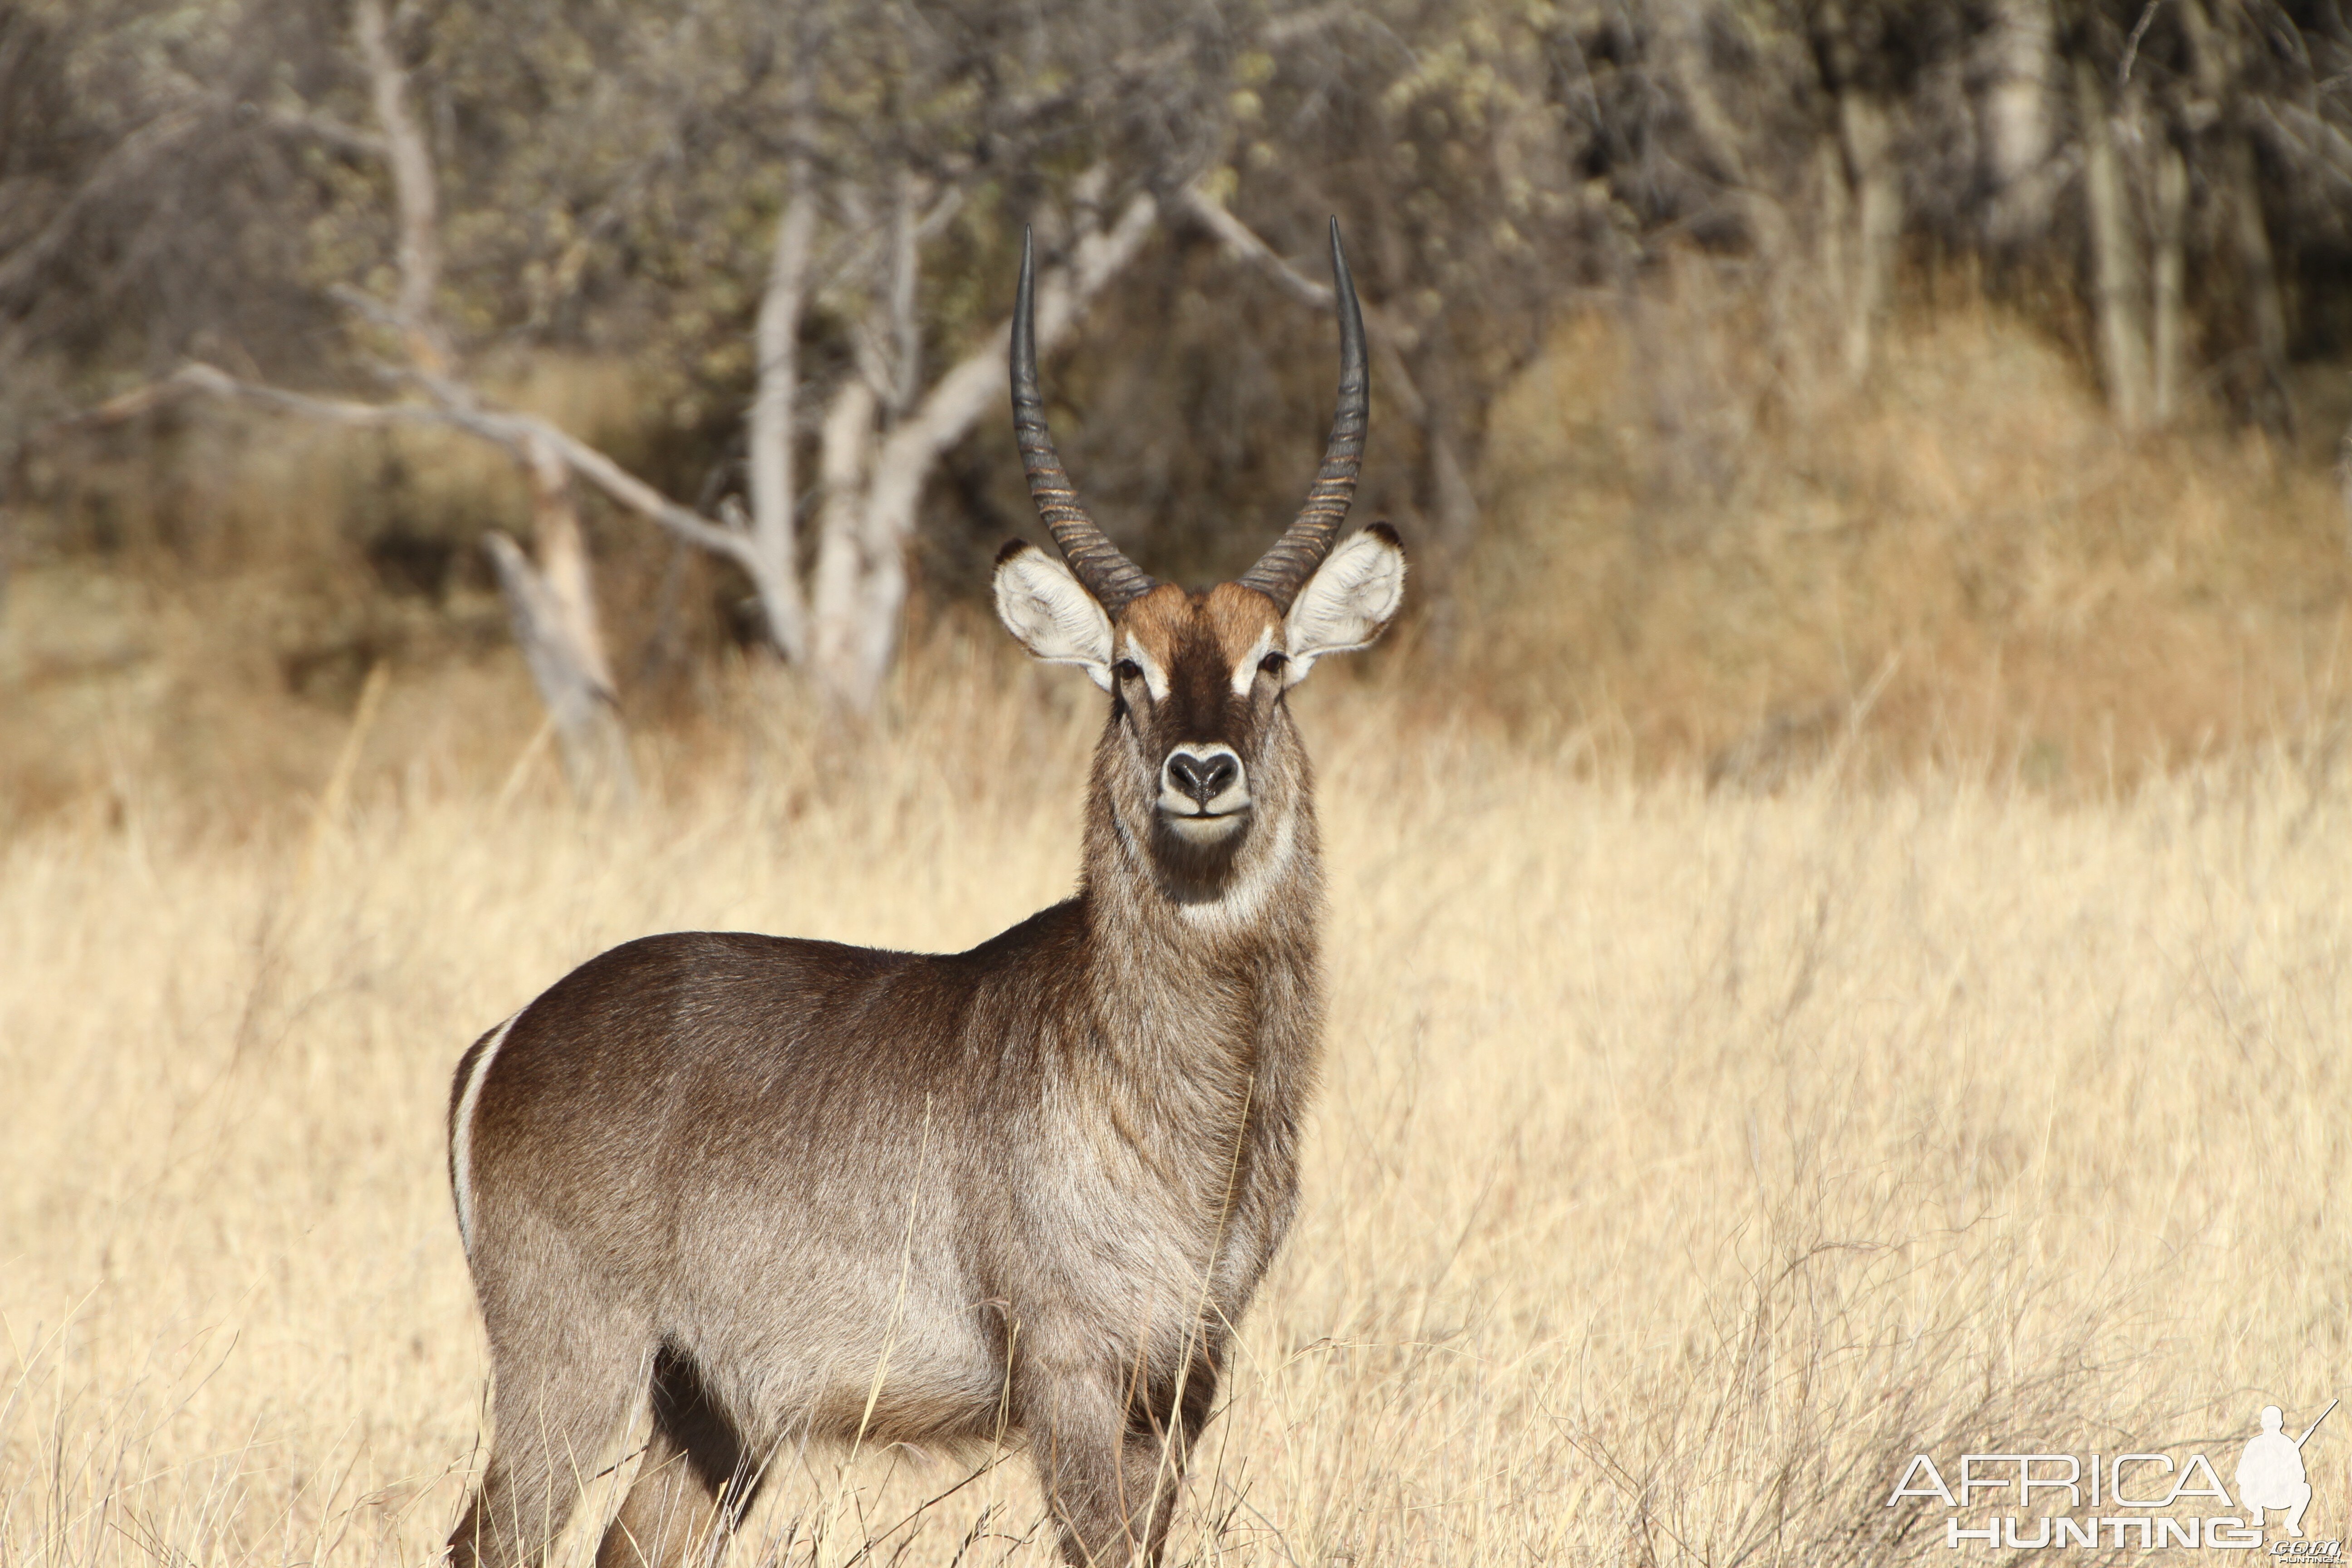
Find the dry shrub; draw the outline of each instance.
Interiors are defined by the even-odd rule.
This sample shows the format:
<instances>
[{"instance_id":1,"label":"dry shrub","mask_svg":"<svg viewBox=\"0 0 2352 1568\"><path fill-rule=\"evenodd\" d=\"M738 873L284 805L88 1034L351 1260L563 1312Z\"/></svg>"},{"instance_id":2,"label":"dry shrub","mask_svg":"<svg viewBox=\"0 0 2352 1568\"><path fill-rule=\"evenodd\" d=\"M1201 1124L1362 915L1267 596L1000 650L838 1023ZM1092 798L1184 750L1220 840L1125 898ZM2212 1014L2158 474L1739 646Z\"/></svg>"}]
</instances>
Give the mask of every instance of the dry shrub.
<instances>
[{"instance_id":1,"label":"dry shrub","mask_svg":"<svg viewBox=\"0 0 2352 1568\"><path fill-rule=\"evenodd\" d=\"M2324 462L2199 423L2128 442L2116 436L2092 387L2051 342L1973 294L1916 310L1886 333L1870 379L1850 393L1793 373L1773 322L1694 267L1627 317L1589 313L1563 324L1537 364L1495 404L1487 437L1496 534L1475 573L1457 663L1517 727L1581 736L1644 767L1696 763L1722 779L1769 784L1833 752L1884 773L1926 764L2020 769L2036 785L2095 794L2218 749L2307 729L2338 710L2347 567L2340 508Z\"/></svg>"},{"instance_id":2,"label":"dry shrub","mask_svg":"<svg viewBox=\"0 0 2352 1568\"><path fill-rule=\"evenodd\" d=\"M2335 868L2352 843L2343 795L2284 750L2194 766L2067 810L2012 784L1936 773L1870 792L1821 771L1770 796L1717 792L1409 720L1392 693L1318 675L1297 698L1318 765L1329 848L1332 1030L1301 1219L1251 1320L1178 1523L1180 1563L1876 1563L1947 1560L1938 1513L1884 1506L1909 1454L2240 1442L2264 1401L2315 1413L2341 1363L2352 1272L2339 1130L2352 1108L2338 1041L2352 934ZM647 747L648 801L625 819L578 816L541 773L509 791L505 763L446 783L380 755L351 816L240 843L153 829L135 787L121 822L56 820L0 849L0 1077L11 1089L0 1163L0 1310L15 1363L0 1376L0 1557L28 1564L424 1561L454 1515L476 1446L484 1359L449 1210L441 1142L447 1074L467 1040L583 957L628 936L675 926L759 929L936 949L968 945L1066 889L1097 699L1084 683L970 638L925 648L882 736L856 740L782 700L722 767ZM796 1464L753 1518L741 1562L1045 1562L1038 1503L1019 1463L977 1478L897 1451ZM2314 1535L2343 1533L2352 1427L2313 1439Z\"/></svg>"},{"instance_id":3,"label":"dry shrub","mask_svg":"<svg viewBox=\"0 0 2352 1568\"><path fill-rule=\"evenodd\" d=\"M480 543L491 528L528 535L527 489L509 457L469 435L422 426L359 433L236 409L182 405L155 430L77 438L35 464L0 613L0 835L57 814L120 814L134 788L157 808L231 834L254 830L303 810L306 794L328 774L369 671L383 663L395 675L379 750L439 786L510 763L539 713ZM720 629L709 609L723 576L700 557L588 496L584 503L627 713L639 724L659 721L674 741L695 734L723 663ZM642 469L651 456L636 378L613 363L539 355L493 379L499 397L600 440Z\"/></svg>"}]
</instances>

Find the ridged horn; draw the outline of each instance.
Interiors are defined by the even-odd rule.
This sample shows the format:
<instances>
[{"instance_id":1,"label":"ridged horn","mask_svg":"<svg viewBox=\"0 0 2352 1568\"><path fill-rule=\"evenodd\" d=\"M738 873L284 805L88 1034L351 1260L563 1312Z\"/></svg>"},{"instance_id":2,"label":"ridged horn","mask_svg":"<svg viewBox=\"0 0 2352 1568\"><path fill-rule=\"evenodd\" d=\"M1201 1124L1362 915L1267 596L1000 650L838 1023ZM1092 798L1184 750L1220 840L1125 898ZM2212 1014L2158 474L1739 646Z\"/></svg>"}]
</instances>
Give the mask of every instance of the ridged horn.
<instances>
[{"instance_id":1,"label":"ridged horn","mask_svg":"<svg viewBox=\"0 0 2352 1568\"><path fill-rule=\"evenodd\" d=\"M1341 362L1339 400L1322 465L1304 507L1281 538L1238 582L1269 595L1284 611L1329 552L1350 503L1361 461L1369 419L1369 383L1364 333L1360 310L1342 247L1337 217L1329 224L1334 299L1339 319Z\"/></svg>"},{"instance_id":2,"label":"ridged horn","mask_svg":"<svg viewBox=\"0 0 2352 1568\"><path fill-rule=\"evenodd\" d=\"M1082 505L1053 445L1039 392L1034 324L1034 268L1032 239L1026 228L1011 341L1011 384L1015 433L1032 499L1075 576L1108 609L1114 610L1159 585L1111 543Z\"/></svg>"}]
</instances>

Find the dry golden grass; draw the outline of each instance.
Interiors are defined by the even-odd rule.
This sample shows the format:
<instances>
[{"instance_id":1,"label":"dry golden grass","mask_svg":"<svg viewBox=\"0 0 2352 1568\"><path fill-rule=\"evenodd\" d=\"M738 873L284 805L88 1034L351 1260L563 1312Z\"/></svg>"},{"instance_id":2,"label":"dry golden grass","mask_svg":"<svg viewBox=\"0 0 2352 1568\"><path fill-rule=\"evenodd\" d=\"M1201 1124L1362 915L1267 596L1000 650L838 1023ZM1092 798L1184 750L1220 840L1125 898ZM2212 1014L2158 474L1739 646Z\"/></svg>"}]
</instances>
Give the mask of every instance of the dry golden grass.
<instances>
[{"instance_id":1,"label":"dry golden grass","mask_svg":"<svg viewBox=\"0 0 2352 1568\"><path fill-rule=\"evenodd\" d=\"M1882 1506L1914 1450L2204 1447L2225 1467L2266 1400L2299 1420L2341 1389L2352 1272L2342 1134L2352 1101L2338 1037L2352 995L2352 814L2325 758L2273 750L2063 809L1988 767L1870 790L1829 769L1771 797L1711 794L1680 773L1642 784L1462 730L1404 727L1379 683L1335 670L1300 693L1329 832L1332 1026L1303 1215L1254 1313L1178 1521L1177 1559L1201 1563L1857 1563L1948 1558L1939 1515ZM383 765L306 868L302 832L235 845L177 830L133 787L118 823L58 819L0 849L0 1562L22 1564L421 1563L446 1531L477 1449L484 1359L446 1194L441 1132L448 1071L473 1035L602 946L664 927L751 928L922 948L967 945L1064 891L1073 872L1081 763L1097 718L1090 688L952 640L928 651L891 739L841 745L788 707L725 766L649 768L656 798L627 821L586 820L530 787L500 809L499 772L452 786ZM1009 1463L925 1508L963 1473L904 1453L863 1458L844 1484L822 1455L772 1490L735 1562L1035 1563L1047 1557L1024 1466ZM2313 1534L2346 1534L2352 1428L2339 1417L2312 1439Z\"/></svg>"}]
</instances>

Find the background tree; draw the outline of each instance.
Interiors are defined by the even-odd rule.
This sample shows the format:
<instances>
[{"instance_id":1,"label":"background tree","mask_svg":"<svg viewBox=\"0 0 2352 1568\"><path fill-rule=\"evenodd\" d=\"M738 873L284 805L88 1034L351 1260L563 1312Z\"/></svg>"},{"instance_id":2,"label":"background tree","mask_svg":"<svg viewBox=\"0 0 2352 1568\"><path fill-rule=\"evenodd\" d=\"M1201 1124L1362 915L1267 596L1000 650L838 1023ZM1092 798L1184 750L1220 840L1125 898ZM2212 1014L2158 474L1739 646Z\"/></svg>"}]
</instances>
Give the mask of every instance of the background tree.
<instances>
[{"instance_id":1,"label":"background tree","mask_svg":"<svg viewBox=\"0 0 2352 1568\"><path fill-rule=\"evenodd\" d=\"M71 531L73 505L16 459L47 420L202 363L211 385L268 386L472 429L517 451L536 437L607 501L718 558L751 631L849 709L870 707L894 658L908 596L927 570L957 572L1024 515L1003 442L985 437L1003 395L998 336L1022 226L1036 225L1049 266L1040 328L1050 345L1118 278L1084 361L1048 379L1069 398L1067 452L1119 542L1188 572L1230 571L1305 482L1280 429L1313 429L1328 350L1318 237L1329 214L1347 224L1373 336L1379 428L1361 505L1401 519L1439 589L1477 537L1485 408L1566 306L1615 300L1658 347L1636 366L1651 420L1713 485L1775 403L1800 415L1870 376L1894 279L1906 259L1958 258L2091 361L2124 428L2171 421L2201 397L2276 431L2294 425L2292 362L2341 350L2352 328L2340 280L2352 252L2352 42L2341 8L2252 0L1727 5L1710 0L1215 5L798 4L696 0L624 9L409 0L368 45L368 11L270 0L23 0L0 10L0 444L16 527ZM549 353L625 363L644 416L625 442L523 416L485 390ZM1756 310L1771 373L1743 384L1667 348L1654 302L1693 277ZM160 439L189 416L133 400ZM394 75L412 107L404 132L383 110Z\"/></svg>"}]
</instances>

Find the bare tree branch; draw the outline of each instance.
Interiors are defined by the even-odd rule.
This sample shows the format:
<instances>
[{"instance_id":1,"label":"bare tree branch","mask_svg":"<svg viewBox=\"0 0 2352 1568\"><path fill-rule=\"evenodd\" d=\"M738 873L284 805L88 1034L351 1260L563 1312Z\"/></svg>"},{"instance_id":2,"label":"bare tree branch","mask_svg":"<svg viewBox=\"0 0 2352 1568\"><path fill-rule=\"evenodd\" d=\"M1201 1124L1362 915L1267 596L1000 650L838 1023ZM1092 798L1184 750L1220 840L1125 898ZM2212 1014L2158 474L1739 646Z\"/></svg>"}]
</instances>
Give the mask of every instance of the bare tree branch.
<instances>
[{"instance_id":1,"label":"bare tree branch","mask_svg":"<svg viewBox=\"0 0 2352 1568\"><path fill-rule=\"evenodd\" d=\"M2267 131L2273 146L2298 167L2322 171L2336 184L2352 187L2352 137L2299 104L2252 98L2243 106L2247 113Z\"/></svg>"},{"instance_id":2,"label":"bare tree branch","mask_svg":"<svg viewBox=\"0 0 2352 1568\"><path fill-rule=\"evenodd\" d=\"M606 455L551 424L530 416L509 412L441 410L441 416L448 423L516 449L526 437L536 435L546 439L574 471L619 504L694 544L742 564L748 571L756 569L750 542L742 535L711 521L666 498L652 486L630 473Z\"/></svg>"},{"instance_id":3,"label":"bare tree branch","mask_svg":"<svg viewBox=\"0 0 2352 1568\"><path fill-rule=\"evenodd\" d=\"M1318 310L1329 310L1335 302L1332 288L1298 271L1283 259L1268 245L1216 198L1196 185L1187 187L1181 197L1182 211L1204 228L1239 259L1251 264L1297 301Z\"/></svg>"},{"instance_id":4,"label":"bare tree branch","mask_svg":"<svg viewBox=\"0 0 2352 1568\"><path fill-rule=\"evenodd\" d=\"M383 429L404 426L434 426L459 429L498 444L526 462L531 440L544 440L571 468L617 503L693 544L751 568L749 539L671 501L600 451L543 419L522 413L482 407L407 403L379 404L318 396L238 378L202 362L186 364L167 378L135 388L97 406L44 426L43 434L120 423L192 395L210 395L352 428Z\"/></svg>"},{"instance_id":5,"label":"bare tree branch","mask_svg":"<svg viewBox=\"0 0 2352 1568\"><path fill-rule=\"evenodd\" d=\"M440 270L436 185L430 153L422 132L408 111L406 75L393 54L381 0L358 0L355 14L355 36L369 70L373 108L383 133L399 216L397 259L400 285L394 311L403 327L411 358L428 374L446 372L451 354L435 317L434 303Z\"/></svg>"}]
</instances>

